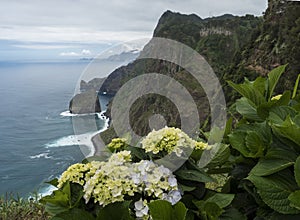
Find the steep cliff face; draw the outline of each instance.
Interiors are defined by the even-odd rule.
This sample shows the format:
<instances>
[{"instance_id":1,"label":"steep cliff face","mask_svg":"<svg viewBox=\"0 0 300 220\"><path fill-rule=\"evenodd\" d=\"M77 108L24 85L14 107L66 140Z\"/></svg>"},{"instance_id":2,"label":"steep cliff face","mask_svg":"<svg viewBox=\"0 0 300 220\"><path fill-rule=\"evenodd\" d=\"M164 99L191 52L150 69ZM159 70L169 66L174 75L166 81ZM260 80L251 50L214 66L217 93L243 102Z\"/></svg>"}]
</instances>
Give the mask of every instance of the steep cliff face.
<instances>
[{"instance_id":1,"label":"steep cliff face","mask_svg":"<svg viewBox=\"0 0 300 220\"><path fill-rule=\"evenodd\" d=\"M244 50L242 51L237 63L238 68L233 70L231 73L231 78L241 78L241 76L250 72L259 74L265 76L272 68L289 63L287 70L280 84L279 91L283 91L285 89L291 89L297 76L300 72L300 6L300 2L284 0L268 0L268 8L264 15L264 21L257 31L252 36L252 40Z\"/></svg>"},{"instance_id":2,"label":"steep cliff face","mask_svg":"<svg viewBox=\"0 0 300 220\"><path fill-rule=\"evenodd\" d=\"M208 62L211 65L223 86L227 102L230 104L236 95L227 85L226 80L231 80L235 82L241 82L244 77L253 78L259 75L264 75L273 68L279 65L289 63L289 68L282 81L280 90L291 88L298 73L300 73L300 35L299 2L296 3L285 0L268 0L269 6L263 17L255 17L251 15L247 15L240 17L231 15L202 19L196 15L184 15L167 11L162 15L154 32L154 37L161 37L176 40L189 46L201 54ZM198 85L188 72L173 64L163 61L136 60L132 63L115 71L106 79L103 91L109 92L114 95L121 86L131 79L144 73L155 72L170 76L179 82L183 84L192 95L197 105L200 119L202 124L209 114L208 103L204 92L200 85ZM131 126L138 134L143 135L149 132L148 119L153 113L166 115L167 125L179 126L180 117L177 111L165 100L161 97L151 95L137 100L131 108L130 116L131 120ZM113 134L112 129L107 132L111 138ZM110 106L107 113L110 117Z\"/></svg>"},{"instance_id":3,"label":"steep cliff face","mask_svg":"<svg viewBox=\"0 0 300 220\"><path fill-rule=\"evenodd\" d=\"M190 15L184 15L167 11L160 18L157 26L154 31L154 37L162 37L178 41L187 45L201 54L209 63L213 68L221 83L225 84L223 77L224 70L230 66L235 58L237 52L246 45L251 38L251 32L261 23L261 19L250 15L241 17L230 15L225 15L218 17L206 19L202 19L194 14ZM161 60L140 59L133 62L112 72L105 81L100 91L113 95L129 80L134 78L142 74L154 72L169 76L174 79L185 87L194 99L199 113L200 123L204 124L210 112L209 105L206 95L200 84L195 80L191 74L177 65ZM176 107L168 100L164 97L150 93L149 95L141 97L130 107L130 119L131 127L138 135L145 135L150 131L149 120L153 114L158 114L163 115L167 125L172 126L180 127L180 116ZM112 127L109 131L104 132L103 136L113 137ZM111 117L111 106L108 106L107 115Z\"/></svg>"}]
</instances>

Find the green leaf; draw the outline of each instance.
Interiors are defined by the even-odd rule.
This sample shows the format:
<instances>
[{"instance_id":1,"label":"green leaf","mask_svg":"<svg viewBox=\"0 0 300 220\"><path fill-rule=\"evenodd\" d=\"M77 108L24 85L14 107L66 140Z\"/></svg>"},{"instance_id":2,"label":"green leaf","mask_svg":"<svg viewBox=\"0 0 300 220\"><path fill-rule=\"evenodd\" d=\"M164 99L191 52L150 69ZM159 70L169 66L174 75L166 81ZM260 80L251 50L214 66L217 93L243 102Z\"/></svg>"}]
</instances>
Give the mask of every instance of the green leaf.
<instances>
[{"instance_id":1,"label":"green leaf","mask_svg":"<svg viewBox=\"0 0 300 220\"><path fill-rule=\"evenodd\" d=\"M208 202L200 200L201 201L194 201L193 203L195 204L199 211L202 218L201 219L217 220L220 215L221 215L223 211L216 203Z\"/></svg>"},{"instance_id":2,"label":"green leaf","mask_svg":"<svg viewBox=\"0 0 300 220\"><path fill-rule=\"evenodd\" d=\"M130 201L126 201L124 202L119 202L110 204L99 210L98 214L96 219L99 220L133 220L133 219L130 215L129 204L130 206Z\"/></svg>"},{"instance_id":3,"label":"green leaf","mask_svg":"<svg viewBox=\"0 0 300 220\"><path fill-rule=\"evenodd\" d=\"M265 144L262 139L257 133L253 131L248 131L247 134L245 141L246 143L246 147L249 149L250 153L248 156L250 157L254 157L254 158L263 156L264 149L266 148Z\"/></svg>"},{"instance_id":4,"label":"green leaf","mask_svg":"<svg viewBox=\"0 0 300 220\"><path fill-rule=\"evenodd\" d=\"M57 188L58 183L58 179L56 178L55 178L47 182L44 183L47 183Z\"/></svg>"},{"instance_id":5,"label":"green leaf","mask_svg":"<svg viewBox=\"0 0 300 220\"><path fill-rule=\"evenodd\" d=\"M299 74L296 81L294 86L292 98L294 99L296 97L299 84L300 76L300 74Z\"/></svg>"},{"instance_id":6,"label":"green leaf","mask_svg":"<svg viewBox=\"0 0 300 220\"><path fill-rule=\"evenodd\" d=\"M246 132L240 131L234 131L233 133L229 135L229 140L232 147L237 150L242 154L245 156L249 154L249 151L246 146L245 141L247 134Z\"/></svg>"},{"instance_id":7,"label":"green leaf","mask_svg":"<svg viewBox=\"0 0 300 220\"><path fill-rule=\"evenodd\" d=\"M228 81L228 84L239 93L250 101L256 106L258 106L266 102L265 98L264 97L260 92L260 91L255 88L254 87L252 82L247 81L242 84L236 84L230 81Z\"/></svg>"},{"instance_id":8,"label":"green leaf","mask_svg":"<svg viewBox=\"0 0 300 220\"><path fill-rule=\"evenodd\" d=\"M271 126L276 133L283 137L287 138L294 142L295 143L300 146L300 127L292 120L290 116L287 116L286 120L283 123L279 124L272 124Z\"/></svg>"},{"instance_id":9,"label":"green leaf","mask_svg":"<svg viewBox=\"0 0 300 220\"><path fill-rule=\"evenodd\" d=\"M281 66L280 66L272 70L268 75L268 100L270 100L272 95L273 95L274 90L279 80L279 79L284 72L287 65L283 65Z\"/></svg>"},{"instance_id":10,"label":"green leaf","mask_svg":"<svg viewBox=\"0 0 300 220\"><path fill-rule=\"evenodd\" d=\"M229 194L217 193L215 194L211 197L206 200L206 202L210 202L215 203L221 208L224 208L230 205L230 204L234 198L236 196L233 194Z\"/></svg>"},{"instance_id":11,"label":"green leaf","mask_svg":"<svg viewBox=\"0 0 300 220\"><path fill-rule=\"evenodd\" d=\"M83 189L83 187L81 185L72 183L70 185L71 194L70 203L71 207L76 207L80 201L84 194Z\"/></svg>"},{"instance_id":12,"label":"green leaf","mask_svg":"<svg viewBox=\"0 0 300 220\"><path fill-rule=\"evenodd\" d=\"M240 212L236 209L235 208L231 208L226 210L225 211L219 218L219 220L247 220L247 217Z\"/></svg>"},{"instance_id":13,"label":"green leaf","mask_svg":"<svg viewBox=\"0 0 300 220\"><path fill-rule=\"evenodd\" d=\"M70 203L70 185L68 181L67 183L65 183L62 189L57 190L53 191L51 195L46 196L40 199L41 204L45 204L45 207L46 211L53 215L63 212L71 208Z\"/></svg>"},{"instance_id":14,"label":"green leaf","mask_svg":"<svg viewBox=\"0 0 300 220\"><path fill-rule=\"evenodd\" d=\"M300 187L300 155L296 160L294 167L294 173L296 181L299 187Z\"/></svg>"},{"instance_id":15,"label":"green leaf","mask_svg":"<svg viewBox=\"0 0 300 220\"><path fill-rule=\"evenodd\" d=\"M57 218L65 220L95 220L95 218L88 212L84 210L75 208L73 209L68 210L70 211L63 212L55 216Z\"/></svg>"},{"instance_id":16,"label":"green leaf","mask_svg":"<svg viewBox=\"0 0 300 220\"><path fill-rule=\"evenodd\" d=\"M184 180L194 181L202 183L210 182L214 182L214 179L212 178L204 172L202 172L198 170L188 170L181 169L175 172L176 177L177 177Z\"/></svg>"},{"instance_id":17,"label":"green leaf","mask_svg":"<svg viewBox=\"0 0 300 220\"><path fill-rule=\"evenodd\" d=\"M290 200L291 204L291 206L296 208L296 209L300 210L300 190L298 190L294 192L290 194L291 195L287 198Z\"/></svg>"},{"instance_id":18,"label":"green leaf","mask_svg":"<svg viewBox=\"0 0 300 220\"><path fill-rule=\"evenodd\" d=\"M61 206L56 204L50 203L46 203L45 207L45 211L51 215L55 215L60 213L68 211L70 209L66 206Z\"/></svg>"},{"instance_id":19,"label":"green leaf","mask_svg":"<svg viewBox=\"0 0 300 220\"><path fill-rule=\"evenodd\" d=\"M290 149L278 148L273 147L268 150L268 151L265 157L261 159L251 171L250 174L252 174L258 176L265 176L270 175L286 168L294 164L295 158L296 156L295 152Z\"/></svg>"},{"instance_id":20,"label":"green leaf","mask_svg":"<svg viewBox=\"0 0 300 220\"><path fill-rule=\"evenodd\" d=\"M260 76L258 77L257 77L253 83L253 87L263 95L265 95L266 83L266 78Z\"/></svg>"},{"instance_id":21,"label":"green leaf","mask_svg":"<svg viewBox=\"0 0 300 220\"><path fill-rule=\"evenodd\" d=\"M213 157L210 162L205 166L208 168L215 168L215 167L224 165L227 162L230 155L230 151L229 146L224 144L220 144L219 146L220 146L217 152Z\"/></svg>"},{"instance_id":22,"label":"green leaf","mask_svg":"<svg viewBox=\"0 0 300 220\"><path fill-rule=\"evenodd\" d=\"M238 130L229 135L229 140L233 148L239 151L243 156L248 157L255 158L263 156L264 149L266 148L266 145L262 139L260 135L253 131L249 131L245 132L245 131Z\"/></svg>"},{"instance_id":23,"label":"green leaf","mask_svg":"<svg viewBox=\"0 0 300 220\"><path fill-rule=\"evenodd\" d=\"M294 117L297 113L294 109L288 106L277 106L271 109L270 110L270 111L268 119L271 123L272 124L279 124L283 123L283 122L287 117L288 116Z\"/></svg>"},{"instance_id":24,"label":"green leaf","mask_svg":"<svg viewBox=\"0 0 300 220\"><path fill-rule=\"evenodd\" d=\"M270 110L275 107L279 106L283 106L287 107L290 101L291 93L290 91L285 91L279 100L272 100L266 103L264 103L257 108L257 113L259 117L265 120L265 119L269 117Z\"/></svg>"},{"instance_id":25,"label":"green leaf","mask_svg":"<svg viewBox=\"0 0 300 220\"><path fill-rule=\"evenodd\" d=\"M256 107L252 106L249 102L245 97L242 97L242 98L236 101L236 108L237 112L241 114L244 117L250 120L259 121L264 121L258 116L257 112Z\"/></svg>"},{"instance_id":26,"label":"green leaf","mask_svg":"<svg viewBox=\"0 0 300 220\"><path fill-rule=\"evenodd\" d=\"M187 212L187 208L185 206L182 202L179 202L175 204L173 210L174 208L174 215L176 216L173 216L173 219L180 220L184 220L186 216Z\"/></svg>"},{"instance_id":27,"label":"green leaf","mask_svg":"<svg viewBox=\"0 0 300 220\"><path fill-rule=\"evenodd\" d=\"M295 214L300 213L300 211L291 206L290 202L288 198L291 193L297 188L297 186L293 179L293 175L287 170L265 177L262 177L251 175L246 179L250 180L254 184L257 189L258 193L263 201L271 208L276 211L283 214Z\"/></svg>"},{"instance_id":28,"label":"green leaf","mask_svg":"<svg viewBox=\"0 0 300 220\"><path fill-rule=\"evenodd\" d=\"M190 192L196 189L196 187L194 186L188 186L178 183L179 188L183 191L181 192Z\"/></svg>"},{"instance_id":29,"label":"green leaf","mask_svg":"<svg viewBox=\"0 0 300 220\"><path fill-rule=\"evenodd\" d=\"M148 159L148 155L146 154L144 149L138 147L128 146L127 149L128 150L131 152L131 155L136 157L141 160L146 160Z\"/></svg>"},{"instance_id":30,"label":"green leaf","mask_svg":"<svg viewBox=\"0 0 300 220\"><path fill-rule=\"evenodd\" d=\"M233 117L231 117L227 120L224 133L224 137L226 137L231 133L233 124Z\"/></svg>"},{"instance_id":31,"label":"green leaf","mask_svg":"<svg viewBox=\"0 0 300 220\"><path fill-rule=\"evenodd\" d=\"M155 200L148 204L148 205L150 212L150 214L153 220L185 220L186 214L187 214L187 210L185 206L182 202L179 202L173 206L168 202L164 200Z\"/></svg>"}]
</instances>

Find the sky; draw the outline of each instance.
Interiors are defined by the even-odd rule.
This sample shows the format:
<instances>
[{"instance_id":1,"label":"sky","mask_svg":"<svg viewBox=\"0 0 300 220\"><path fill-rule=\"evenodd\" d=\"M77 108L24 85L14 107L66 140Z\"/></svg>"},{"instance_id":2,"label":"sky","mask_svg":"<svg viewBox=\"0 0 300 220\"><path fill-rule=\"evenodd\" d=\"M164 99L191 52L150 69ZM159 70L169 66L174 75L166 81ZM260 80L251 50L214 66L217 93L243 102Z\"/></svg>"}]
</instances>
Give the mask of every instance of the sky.
<instances>
[{"instance_id":1,"label":"sky","mask_svg":"<svg viewBox=\"0 0 300 220\"><path fill-rule=\"evenodd\" d=\"M253 14L259 16L264 12L267 6L267 0L185 0L122 0L46 0L42 1L38 0L0 0L0 60L37 59L61 59L85 57L92 57L120 42L124 42L138 39L151 37L160 16L167 10L188 14L194 13L203 18L221 15L227 13L238 15Z\"/></svg>"}]
</instances>

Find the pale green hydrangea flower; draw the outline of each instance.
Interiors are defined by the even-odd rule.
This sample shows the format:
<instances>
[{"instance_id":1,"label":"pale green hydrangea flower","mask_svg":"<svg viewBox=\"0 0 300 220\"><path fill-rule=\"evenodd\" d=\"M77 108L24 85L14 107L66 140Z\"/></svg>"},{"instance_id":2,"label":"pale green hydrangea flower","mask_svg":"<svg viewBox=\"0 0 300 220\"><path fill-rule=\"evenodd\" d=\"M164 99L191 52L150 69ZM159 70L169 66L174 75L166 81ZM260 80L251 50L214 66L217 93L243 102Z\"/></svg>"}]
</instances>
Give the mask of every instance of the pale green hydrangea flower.
<instances>
[{"instance_id":1,"label":"pale green hydrangea flower","mask_svg":"<svg viewBox=\"0 0 300 220\"><path fill-rule=\"evenodd\" d=\"M195 149L198 150L203 150L208 149L211 147L207 144L209 143L201 142L197 141L199 142L195 142Z\"/></svg>"},{"instance_id":2,"label":"pale green hydrangea flower","mask_svg":"<svg viewBox=\"0 0 300 220\"><path fill-rule=\"evenodd\" d=\"M178 128L170 127L166 127L159 130L158 131L154 130L147 135L142 141L141 144L142 144L142 148L145 149L146 153L151 152L154 154L158 154L160 152L164 152L168 154L169 154L173 152L179 157L183 155L182 154L185 148L194 149L201 149L201 150L205 149L208 145L204 143L200 142L197 142L192 139L185 133L179 129Z\"/></svg>"},{"instance_id":3,"label":"pale green hydrangea flower","mask_svg":"<svg viewBox=\"0 0 300 220\"><path fill-rule=\"evenodd\" d=\"M58 181L58 188L61 188L65 182L69 181L75 183L77 183L81 185L84 185L85 181L84 178L84 174L88 171L90 170L91 164L82 164L78 163L70 166L62 175Z\"/></svg>"},{"instance_id":4,"label":"pale green hydrangea flower","mask_svg":"<svg viewBox=\"0 0 300 220\"><path fill-rule=\"evenodd\" d=\"M109 148L115 149L119 149L126 146L126 139L124 138L114 138L108 145Z\"/></svg>"}]
</instances>

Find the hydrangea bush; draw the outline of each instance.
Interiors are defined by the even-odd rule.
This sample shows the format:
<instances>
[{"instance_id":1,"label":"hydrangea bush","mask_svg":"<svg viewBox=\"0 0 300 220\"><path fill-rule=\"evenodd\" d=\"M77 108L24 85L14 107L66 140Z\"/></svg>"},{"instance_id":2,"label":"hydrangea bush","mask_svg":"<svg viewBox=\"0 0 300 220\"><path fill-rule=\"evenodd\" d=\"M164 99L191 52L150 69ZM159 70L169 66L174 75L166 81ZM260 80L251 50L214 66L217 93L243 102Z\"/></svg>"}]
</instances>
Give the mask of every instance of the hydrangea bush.
<instances>
[{"instance_id":1,"label":"hydrangea bush","mask_svg":"<svg viewBox=\"0 0 300 220\"><path fill-rule=\"evenodd\" d=\"M155 163L155 159L159 159L168 154L174 153L180 157L185 149L189 149L198 153L210 148L207 143L196 141L192 139L180 129L171 127L166 127L157 131L153 130L140 142L140 148L134 148L128 145L126 139L122 138L115 138L107 146L112 153L110 157L107 161L93 161L85 160L85 163L79 163L71 165L60 177L49 183L58 188L52 195L43 197L41 201L46 204L47 211L57 217L62 218L73 215L74 210L82 215L100 219L99 213L105 212L115 206L122 210L120 215L125 216L130 219L153 219L150 210L162 205L154 202L165 202L171 210L175 207L185 213L188 211L185 205L180 201L185 192L192 192L196 189L200 190L206 181L214 181L204 171L197 167L196 161L189 160L189 166L183 166L177 173L172 173L172 171L166 167ZM193 171L194 175L201 177L201 179L193 180L186 185L183 183L188 181L191 177L180 171L187 170ZM61 200L66 198L65 205ZM181 183L178 182L178 176L180 179Z\"/></svg>"},{"instance_id":2,"label":"hydrangea bush","mask_svg":"<svg viewBox=\"0 0 300 220\"><path fill-rule=\"evenodd\" d=\"M247 80L242 84L228 83L243 96L234 103L234 111L225 128L223 141L215 146L208 145L206 141L209 137L208 133L202 132L204 140L194 140L178 128L166 127L157 131L153 130L135 147L129 145L127 140L123 138L114 138L107 147L113 153L106 161L96 157L70 166L60 177L48 182L58 188L51 195L43 197L41 201L52 216L54 220L68 219L77 220L85 219L90 220L129 220L133 219L154 220L177 220L256 219L300 219L300 97L297 92L299 76L293 92L288 91L278 95L274 94L274 89L281 75L284 71L285 65L272 70L266 78L259 77L253 83ZM158 163L160 159L169 155L175 155L179 157L187 157L185 163L173 173L169 168ZM204 165L201 164L201 157L210 153L212 149L215 153L209 162Z\"/></svg>"}]
</instances>

